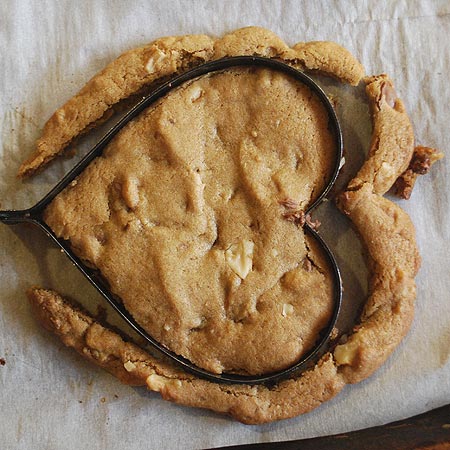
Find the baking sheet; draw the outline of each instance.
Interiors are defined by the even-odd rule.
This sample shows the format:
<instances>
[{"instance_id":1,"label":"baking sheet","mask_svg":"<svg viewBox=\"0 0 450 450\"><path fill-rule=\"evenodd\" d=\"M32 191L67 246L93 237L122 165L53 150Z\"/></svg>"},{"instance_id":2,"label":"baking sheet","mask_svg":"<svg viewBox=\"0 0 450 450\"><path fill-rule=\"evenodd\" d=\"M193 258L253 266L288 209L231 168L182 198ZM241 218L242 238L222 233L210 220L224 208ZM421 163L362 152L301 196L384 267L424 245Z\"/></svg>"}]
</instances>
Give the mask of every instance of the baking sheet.
<instances>
[{"instance_id":1,"label":"baking sheet","mask_svg":"<svg viewBox=\"0 0 450 450\"><path fill-rule=\"evenodd\" d=\"M371 378L355 386L347 386L339 396L307 415L269 425L247 426L207 411L182 407L160 400L160 395L120 385L112 376L82 360L45 332L33 321L24 293L31 284L50 287L92 306L101 300L98 294L39 231L25 227L0 227L0 356L6 363L0 366L0 446L5 449L140 448L196 448L306 438L373 426L414 415L450 402L450 282L449 157L434 167L431 174L419 181L410 201L399 202L413 217L424 264L417 278L418 294L415 320L409 335L385 365ZM29 153L50 113L79 90L94 74L122 52L164 35L205 33L218 36L241 26L258 25L272 29L290 44L310 40L333 40L352 50L365 65L367 73L387 72L394 80L410 114L419 144L449 149L450 53L448 38L450 31L450 4L446 1L361 2L341 1L294 2L284 1L188 1L98 1L92 2L3 0L0 4L0 202L2 209L29 207L43 196L75 162L63 159L31 181L21 182L14 177L20 163ZM359 119L366 114L356 91L345 91L340 98L349 107L341 111L348 125L346 147L354 155L367 149L368 128ZM336 247L348 248L345 230L335 240ZM334 83L327 83L327 88L333 92Z\"/></svg>"}]
</instances>

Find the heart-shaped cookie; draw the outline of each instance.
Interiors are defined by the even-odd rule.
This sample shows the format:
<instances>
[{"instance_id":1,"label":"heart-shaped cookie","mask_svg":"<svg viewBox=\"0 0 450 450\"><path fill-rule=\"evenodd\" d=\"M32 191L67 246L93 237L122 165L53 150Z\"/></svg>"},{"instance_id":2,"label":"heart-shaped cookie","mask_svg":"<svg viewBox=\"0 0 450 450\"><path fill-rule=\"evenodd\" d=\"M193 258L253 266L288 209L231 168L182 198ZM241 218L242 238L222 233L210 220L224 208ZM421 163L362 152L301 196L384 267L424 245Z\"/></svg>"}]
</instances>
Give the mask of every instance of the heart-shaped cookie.
<instances>
[{"instance_id":1,"label":"heart-shaped cookie","mask_svg":"<svg viewBox=\"0 0 450 450\"><path fill-rule=\"evenodd\" d=\"M311 349L330 320L334 309L333 276L326 257L311 237L306 237L294 216L306 211L324 190L333 174L337 156L335 137L329 126L329 115L321 100L304 84L283 73L266 68L233 68L188 82L169 93L123 129L99 157L64 191L56 197L45 213L45 220L58 236L68 240L79 257L100 270L114 294L122 300L125 307L149 334L172 351L208 371L255 375L279 371L292 365Z\"/></svg>"}]
</instances>

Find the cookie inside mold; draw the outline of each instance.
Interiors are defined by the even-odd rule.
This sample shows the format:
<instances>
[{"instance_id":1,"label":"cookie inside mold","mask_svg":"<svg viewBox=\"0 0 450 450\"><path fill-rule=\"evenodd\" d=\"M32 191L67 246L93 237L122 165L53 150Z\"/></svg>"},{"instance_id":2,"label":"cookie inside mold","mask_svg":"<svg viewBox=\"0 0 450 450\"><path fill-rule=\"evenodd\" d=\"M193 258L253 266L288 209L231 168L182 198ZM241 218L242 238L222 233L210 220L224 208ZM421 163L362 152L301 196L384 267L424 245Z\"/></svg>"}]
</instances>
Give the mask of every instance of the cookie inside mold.
<instances>
[{"instance_id":1,"label":"cookie inside mold","mask_svg":"<svg viewBox=\"0 0 450 450\"><path fill-rule=\"evenodd\" d=\"M209 371L260 374L280 370L291 365L311 348L330 319L333 308L332 276L321 250L293 221L287 220L285 203L288 199L299 210L306 210L327 184L334 166L336 150L326 110L309 88L285 75L268 69L228 69L199 78L171 92L124 128L97 159L46 210L45 219L58 236L68 239L77 255L99 269L111 288L137 320L153 337L170 349Z\"/></svg>"}]
</instances>

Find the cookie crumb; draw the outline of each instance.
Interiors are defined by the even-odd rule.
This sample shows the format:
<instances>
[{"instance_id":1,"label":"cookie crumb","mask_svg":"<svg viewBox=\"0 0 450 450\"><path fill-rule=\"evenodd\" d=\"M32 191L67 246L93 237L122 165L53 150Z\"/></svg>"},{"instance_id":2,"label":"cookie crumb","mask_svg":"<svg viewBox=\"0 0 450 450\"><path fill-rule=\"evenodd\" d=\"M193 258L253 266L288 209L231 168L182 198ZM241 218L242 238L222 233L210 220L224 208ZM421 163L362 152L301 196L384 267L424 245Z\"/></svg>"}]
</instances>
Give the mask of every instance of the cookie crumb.
<instances>
[{"instance_id":1,"label":"cookie crumb","mask_svg":"<svg viewBox=\"0 0 450 450\"><path fill-rule=\"evenodd\" d=\"M301 227L305 224L305 216L304 211L300 210L289 210L284 213L283 214L283 218L290 222L292 222Z\"/></svg>"},{"instance_id":2,"label":"cookie crumb","mask_svg":"<svg viewBox=\"0 0 450 450\"><path fill-rule=\"evenodd\" d=\"M333 328L330 335L330 340L334 340L338 337L339 333L339 331L337 327L333 327Z\"/></svg>"},{"instance_id":3,"label":"cookie crumb","mask_svg":"<svg viewBox=\"0 0 450 450\"><path fill-rule=\"evenodd\" d=\"M303 269L307 272L311 272L312 270L312 263L310 259L306 257L303 261L302 265Z\"/></svg>"},{"instance_id":4,"label":"cookie crumb","mask_svg":"<svg viewBox=\"0 0 450 450\"><path fill-rule=\"evenodd\" d=\"M0 365L3 366L6 364L6 360L4 358L0 358Z\"/></svg>"},{"instance_id":5,"label":"cookie crumb","mask_svg":"<svg viewBox=\"0 0 450 450\"><path fill-rule=\"evenodd\" d=\"M317 230L320 227L321 223L319 220L313 220L310 215L311 214L307 214L305 217L305 221L313 230Z\"/></svg>"},{"instance_id":6,"label":"cookie crumb","mask_svg":"<svg viewBox=\"0 0 450 450\"><path fill-rule=\"evenodd\" d=\"M103 396L100 400L101 403L105 403L106 402L106 398L104 397Z\"/></svg>"},{"instance_id":7,"label":"cookie crumb","mask_svg":"<svg viewBox=\"0 0 450 450\"><path fill-rule=\"evenodd\" d=\"M314 230L318 228L322 223L318 220L312 220L311 216L300 209L299 204L294 200L290 198L287 198L278 202L280 205L286 208L286 211L281 216L286 220L295 223L297 226L302 227L307 223Z\"/></svg>"}]
</instances>

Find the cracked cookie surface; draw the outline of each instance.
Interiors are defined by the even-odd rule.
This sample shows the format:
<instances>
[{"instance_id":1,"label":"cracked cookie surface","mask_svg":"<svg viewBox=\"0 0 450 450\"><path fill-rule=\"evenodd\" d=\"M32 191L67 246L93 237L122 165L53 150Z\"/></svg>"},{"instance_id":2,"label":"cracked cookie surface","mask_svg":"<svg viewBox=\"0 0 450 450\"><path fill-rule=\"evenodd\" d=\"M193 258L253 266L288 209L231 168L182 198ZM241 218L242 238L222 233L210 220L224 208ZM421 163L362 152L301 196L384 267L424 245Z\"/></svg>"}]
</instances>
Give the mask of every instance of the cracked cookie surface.
<instances>
[{"instance_id":1,"label":"cracked cookie surface","mask_svg":"<svg viewBox=\"0 0 450 450\"><path fill-rule=\"evenodd\" d=\"M45 220L59 237L69 240L76 253L101 271L114 294L118 295L139 324L161 343L199 366L216 373L229 372L260 374L281 370L293 364L312 347L329 321L333 310L333 279L325 258L312 239L305 236L302 229L284 217L283 199L289 198L305 211L326 186L335 164L336 152L333 134L328 129L328 113L318 98L303 84L273 69L233 69L199 78L173 91L130 123L72 185L56 197L45 213Z\"/></svg>"}]
</instances>

